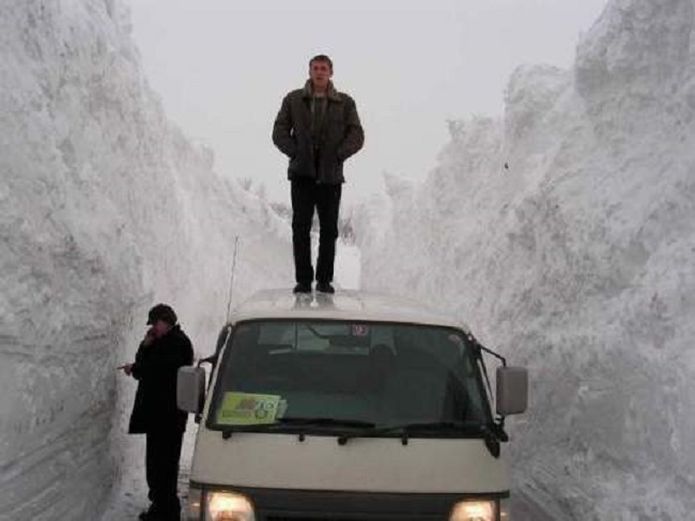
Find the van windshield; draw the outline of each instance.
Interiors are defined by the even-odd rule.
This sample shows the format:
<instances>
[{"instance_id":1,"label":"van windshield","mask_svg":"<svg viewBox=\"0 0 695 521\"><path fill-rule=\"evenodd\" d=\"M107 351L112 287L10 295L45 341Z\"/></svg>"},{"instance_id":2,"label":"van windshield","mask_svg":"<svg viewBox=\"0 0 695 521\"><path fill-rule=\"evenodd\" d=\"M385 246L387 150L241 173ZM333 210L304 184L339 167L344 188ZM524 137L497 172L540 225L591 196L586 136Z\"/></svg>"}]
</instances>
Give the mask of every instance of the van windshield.
<instances>
[{"instance_id":1,"label":"van windshield","mask_svg":"<svg viewBox=\"0 0 695 521\"><path fill-rule=\"evenodd\" d=\"M303 421L317 431L353 427L422 424L488 425L491 421L488 404L472 348L461 331L452 328L391 323L328 321L268 320L243 322L236 326L223 357L207 424L209 428L224 430L237 427L250 430L272 427L274 432L282 431L285 425L289 433Z\"/></svg>"}]
</instances>

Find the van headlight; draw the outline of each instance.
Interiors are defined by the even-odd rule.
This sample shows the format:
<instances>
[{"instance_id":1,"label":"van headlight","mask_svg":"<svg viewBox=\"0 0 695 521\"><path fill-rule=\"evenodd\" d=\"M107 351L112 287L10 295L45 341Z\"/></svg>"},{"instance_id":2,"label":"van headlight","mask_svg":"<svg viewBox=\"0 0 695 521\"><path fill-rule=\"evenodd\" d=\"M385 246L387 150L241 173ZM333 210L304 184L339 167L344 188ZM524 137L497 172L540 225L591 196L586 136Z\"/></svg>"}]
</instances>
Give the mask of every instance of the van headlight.
<instances>
[{"instance_id":1,"label":"van headlight","mask_svg":"<svg viewBox=\"0 0 695 521\"><path fill-rule=\"evenodd\" d=\"M255 521L254 509L252 503L246 496L231 492L223 492L211 491L206 494L206 512L205 521Z\"/></svg>"},{"instance_id":2,"label":"van headlight","mask_svg":"<svg viewBox=\"0 0 695 521\"><path fill-rule=\"evenodd\" d=\"M506 499L501 499L499 504L500 510L500 521L511 521L511 511L510 502L508 498Z\"/></svg>"},{"instance_id":3,"label":"van headlight","mask_svg":"<svg viewBox=\"0 0 695 521\"><path fill-rule=\"evenodd\" d=\"M495 501L461 501L455 505L449 517L449 521L497 521L496 510L496 505Z\"/></svg>"},{"instance_id":4,"label":"van headlight","mask_svg":"<svg viewBox=\"0 0 695 521\"><path fill-rule=\"evenodd\" d=\"M200 516L203 493L201 489L191 486L189 489L188 497L186 502L185 515L185 521L200 521Z\"/></svg>"}]
</instances>

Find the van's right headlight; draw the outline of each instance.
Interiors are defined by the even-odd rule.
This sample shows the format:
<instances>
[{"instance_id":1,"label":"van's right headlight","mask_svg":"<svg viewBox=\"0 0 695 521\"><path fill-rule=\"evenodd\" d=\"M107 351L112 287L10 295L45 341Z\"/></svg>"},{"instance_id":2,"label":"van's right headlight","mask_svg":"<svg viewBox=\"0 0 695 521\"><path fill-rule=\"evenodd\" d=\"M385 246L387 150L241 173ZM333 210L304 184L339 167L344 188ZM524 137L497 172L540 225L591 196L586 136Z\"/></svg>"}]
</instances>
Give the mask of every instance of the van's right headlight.
<instances>
[{"instance_id":1,"label":"van's right headlight","mask_svg":"<svg viewBox=\"0 0 695 521\"><path fill-rule=\"evenodd\" d=\"M203 494L202 489L190 486L188 496L186 504L186 521L200 521L201 509L203 498Z\"/></svg>"},{"instance_id":2,"label":"van's right headlight","mask_svg":"<svg viewBox=\"0 0 695 521\"><path fill-rule=\"evenodd\" d=\"M252 503L246 496L232 492L210 491L206 495L205 521L255 521L254 509Z\"/></svg>"}]
</instances>

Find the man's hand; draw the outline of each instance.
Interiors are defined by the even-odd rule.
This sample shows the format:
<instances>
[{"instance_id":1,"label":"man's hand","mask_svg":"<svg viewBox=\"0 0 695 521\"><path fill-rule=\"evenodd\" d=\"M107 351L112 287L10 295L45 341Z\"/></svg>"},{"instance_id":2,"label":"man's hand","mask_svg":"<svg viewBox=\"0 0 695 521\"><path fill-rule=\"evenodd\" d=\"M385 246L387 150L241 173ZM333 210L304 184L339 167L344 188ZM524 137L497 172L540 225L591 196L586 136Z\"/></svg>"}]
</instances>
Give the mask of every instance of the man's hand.
<instances>
[{"instance_id":1,"label":"man's hand","mask_svg":"<svg viewBox=\"0 0 695 521\"><path fill-rule=\"evenodd\" d=\"M125 364L118 367L117 370L123 370L124 372L127 376L131 376L132 373L133 363L127 363L129 364Z\"/></svg>"},{"instance_id":2,"label":"man's hand","mask_svg":"<svg viewBox=\"0 0 695 521\"><path fill-rule=\"evenodd\" d=\"M146 333L142 341L142 342L145 346L149 345L155 340L156 336L155 332L154 327L150 327Z\"/></svg>"}]
</instances>

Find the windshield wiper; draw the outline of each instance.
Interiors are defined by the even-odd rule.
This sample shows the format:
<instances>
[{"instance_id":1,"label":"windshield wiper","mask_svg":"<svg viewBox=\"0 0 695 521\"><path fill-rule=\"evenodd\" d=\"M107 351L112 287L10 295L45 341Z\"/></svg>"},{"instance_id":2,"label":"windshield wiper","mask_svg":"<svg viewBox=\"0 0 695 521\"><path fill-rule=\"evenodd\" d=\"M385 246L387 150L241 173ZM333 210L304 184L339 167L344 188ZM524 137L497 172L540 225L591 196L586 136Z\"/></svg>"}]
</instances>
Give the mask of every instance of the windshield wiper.
<instances>
[{"instance_id":1,"label":"windshield wiper","mask_svg":"<svg viewBox=\"0 0 695 521\"><path fill-rule=\"evenodd\" d=\"M325 417L282 417L277 419L275 423L265 423L233 426L229 426L222 430L222 435L224 439L228 439L235 432L271 432L286 429L289 427L293 429L304 429L312 427L343 427L352 428L371 429L375 427L375 423L361 420L344 419Z\"/></svg>"},{"instance_id":2,"label":"windshield wiper","mask_svg":"<svg viewBox=\"0 0 695 521\"><path fill-rule=\"evenodd\" d=\"M305 426L306 425L349 427L364 428L375 428L375 423L366 421L349 419L343 419L327 417L283 417L277 419L278 423L286 424L299 425Z\"/></svg>"},{"instance_id":3,"label":"windshield wiper","mask_svg":"<svg viewBox=\"0 0 695 521\"><path fill-rule=\"evenodd\" d=\"M376 427L353 433L341 435L338 439L338 443L342 445L346 444L348 440L357 437L376 436L393 433L400 433L402 442L405 446L407 444L409 435L418 432L450 432L466 434L484 434L484 426L477 422L466 422L439 421L435 422L409 423L396 425Z\"/></svg>"}]
</instances>

